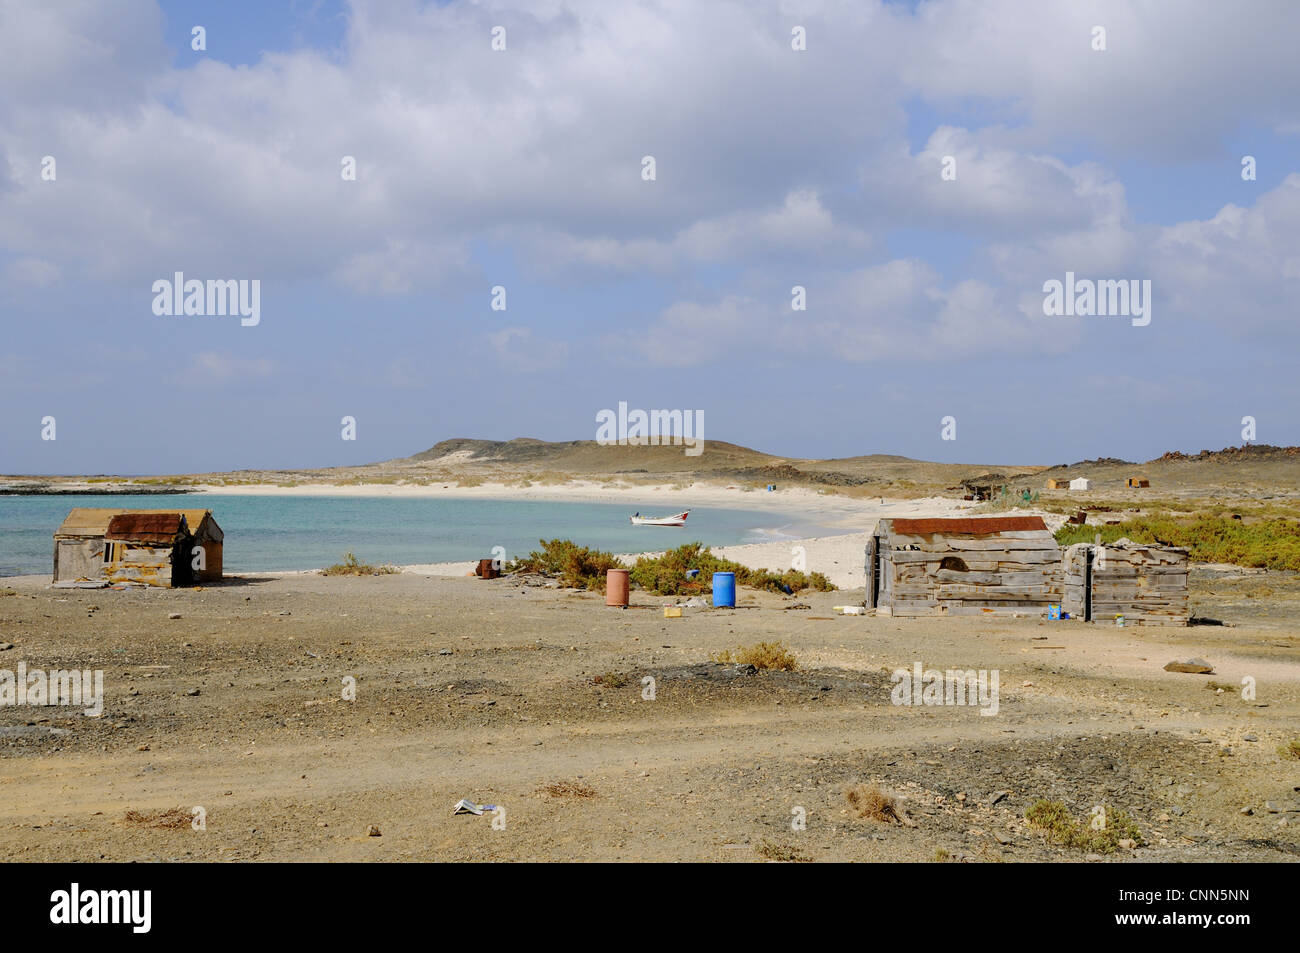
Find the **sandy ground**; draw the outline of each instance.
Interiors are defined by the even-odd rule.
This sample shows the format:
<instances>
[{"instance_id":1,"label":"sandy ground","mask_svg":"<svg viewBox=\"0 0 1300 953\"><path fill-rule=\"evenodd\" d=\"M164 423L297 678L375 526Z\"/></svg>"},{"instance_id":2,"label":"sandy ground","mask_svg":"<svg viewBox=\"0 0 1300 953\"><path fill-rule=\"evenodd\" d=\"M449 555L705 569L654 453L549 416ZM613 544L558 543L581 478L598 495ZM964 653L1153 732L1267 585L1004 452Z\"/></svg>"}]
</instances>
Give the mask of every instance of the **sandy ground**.
<instances>
[{"instance_id":1,"label":"sandy ground","mask_svg":"<svg viewBox=\"0 0 1300 953\"><path fill-rule=\"evenodd\" d=\"M1193 575L1192 610L1231 625L1142 629L1008 619L902 620L836 616L830 608L862 593L804 593L792 598L743 590L735 610L688 610L682 619L664 619L657 598L638 596L629 610L606 608L600 596L509 578L491 581L415 574L354 578L298 574L236 579L198 590L52 591L45 576L4 580L0 600L0 667L97 668L105 672L105 713L96 719L62 708L0 707L0 851L14 860L757 860L777 856L814 860L1084 860L1082 852L1048 845L1022 818L1034 798L1060 799L1080 818L1097 805L1131 811L1149 845L1106 860L1295 861L1300 855L1300 761L1283 759L1277 747L1300 733L1300 644L1294 625L1300 590L1295 574L1198 573ZM998 714L986 717L970 706L894 706L889 672L919 662L926 667L994 670L1001 677ZM757 672L709 661L721 649L779 638L800 660L797 672ZM873 780L899 796L908 825L854 819L846 812L845 785ZM451 816L451 805L462 796L502 805L505 817ZM1164 662L1193 655L1213 661L1213 677L1164 672ZM1257 681L1257 697L1244 700L1235 687L1248 675ZM204 809L205 831L184 823L195 806ZM356 678L356 700L342 699L347 678ZM177 809L175 828L158 814Z\"/></svg>"}]
</instances>

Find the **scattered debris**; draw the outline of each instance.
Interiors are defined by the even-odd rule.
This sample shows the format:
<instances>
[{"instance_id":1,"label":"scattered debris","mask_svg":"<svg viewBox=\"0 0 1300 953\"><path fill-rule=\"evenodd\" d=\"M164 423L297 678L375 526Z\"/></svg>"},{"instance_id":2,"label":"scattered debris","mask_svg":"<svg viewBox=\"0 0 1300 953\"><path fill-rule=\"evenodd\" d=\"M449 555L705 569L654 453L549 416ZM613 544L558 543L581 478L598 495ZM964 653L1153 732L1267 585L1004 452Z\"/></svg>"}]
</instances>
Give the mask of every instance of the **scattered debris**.
<instances>
[{"instance_id":1,"label":"scattered debris","mask_svg":"<svg viewBox=\"0 0 1300 953\"><path fill-rule=\"evenodd\" d=\"M453 815L470 814L480 816L487 812L491 812L496 810L497 806L493 804L478 804L466 798L462 798L453 806Z\"/></svg>"}]
</instances>

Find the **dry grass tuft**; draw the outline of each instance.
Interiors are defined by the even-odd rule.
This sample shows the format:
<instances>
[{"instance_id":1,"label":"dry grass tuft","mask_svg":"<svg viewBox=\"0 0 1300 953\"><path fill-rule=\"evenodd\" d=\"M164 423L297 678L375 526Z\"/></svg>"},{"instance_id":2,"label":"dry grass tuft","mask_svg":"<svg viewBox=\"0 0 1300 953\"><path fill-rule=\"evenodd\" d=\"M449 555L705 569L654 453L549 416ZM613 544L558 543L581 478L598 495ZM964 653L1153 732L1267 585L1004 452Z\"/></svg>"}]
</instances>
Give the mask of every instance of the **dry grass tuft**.
<instances>
[{"instance_id":1,"label":"dry grass tuft","mask_svg":"<svg viewBox=\"0 0 1300 953\"><path fill-rule=\"evenodd\" d=\"M543 785L538 788L537 792L553 798L577 798L588 799L598 797L597 792L589 786L579 781L558 781Z\"/></svg>"},{"instance_id":2,"label":"dry grass tuft","mask_svg":"<svg viewBox=\"0 0 1300 953\"><path fill-rule=\"evenodd\" d=\"M765 838L753 848L761 856L771 861L787 863L810 863L812 859L799 853L795 850L776 843Z\"/></svg>"},{"instance_id":3,"label":"dry grass tuft","mask_svg":"<svg viewBox=\"0 0 1300 953\"><path fill-rule=\"evenodd\" d=\"M190 827L193 819L191 812L179 807L161 811L149 812L127 811L124 816L124 820L130 824L157 829L179 830Z\"/></svg>"},{"instance_id":4,"label":"dry grass tuft","mask_svg":"<svg viewBox=\"0 0 1300 953\"><path fill-rule=\"evenodd\" d=\"M735 650L725 650L711 657L714 662L725 664L750 664L761 670L772 670L793 671L797 669L797 660L781 641L775 642L761 642L751 646L740 646Z\"/></svg>"},{"instance_id":5,"label":"dry grass tuft","mask_svg":"<svg viewBox=\"0 0 1300 953\"><path fill-rule=\"evenodd\" d=\"M400 571L392 565L382 565L378 566L360 562L353 553L349 552L345 556L345 561L331 566L321 570L321 576L366 576L395 574Z\"/></svg>"},{"instance_id":6,"label":"dry grass tuft","mask_svg":"<svg viewBox=\"0 0 1300 953\"><path fill-rule=\"evenodd\" d=\"M1300 739L1293 739L1288 742L1280 746L1278 750L1280 755L1284 758L1300 760Z\"/></svg>"},{"instance_id":7,"label":"dry grass tuft","mask_svg":"<svg viewBox=\"0 0 1300 953\"><path fill-rule=\"evenodd\" d=\"M851 815L859 819L868 819L885 823L897 823L908 825L907 821L899 810L897 798L881 789L875 782L868 784L859 784L848 787L845 791L845 799L848 804Z\"/></svg>"}]
</instances>

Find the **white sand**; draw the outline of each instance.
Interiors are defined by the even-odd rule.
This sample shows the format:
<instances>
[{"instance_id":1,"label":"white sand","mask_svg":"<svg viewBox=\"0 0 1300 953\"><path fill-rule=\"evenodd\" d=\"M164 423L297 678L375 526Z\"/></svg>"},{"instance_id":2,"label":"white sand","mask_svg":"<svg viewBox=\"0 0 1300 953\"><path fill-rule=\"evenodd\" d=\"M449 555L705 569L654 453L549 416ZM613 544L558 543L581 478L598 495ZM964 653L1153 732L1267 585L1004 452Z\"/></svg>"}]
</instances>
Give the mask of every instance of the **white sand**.
<instances>
[{"instance_id":1,"label":"white sand","mask_svg":"<svg viewBox=\"0 0 1300 953\"><path fill-rule=\"evenodd\" d=\"M797 487L772 491L751 491L715 484L694 484L685 489L668 485L624 485L572 480L566 484L523 487L500 484L460 487L453 483L425 485L336 485L318 484L290 487L267 485L201 487L200 491L211 495L362 496L422 498L621 502L647 509L647 503L669 512L701 505L770 511L775 515L770 530L775 538L767 542L719 547L716 553L750 567L780 570L793 567L797 546L802 547L805 570L821 572L840 588L861 588L864 584L863 555L871 531L880 518L951 516L970 509L975 504L939 497L918 499L854 498ZM408 565L401 568L408 573L457 577L473 572L476 561ZM830 526L847 530L844 535L809 537L781 532L800 525ZM655 527L646 527L648 545L666 542ZM623 554L629 563L639 554Z\"/></svg>"}]
</instances>

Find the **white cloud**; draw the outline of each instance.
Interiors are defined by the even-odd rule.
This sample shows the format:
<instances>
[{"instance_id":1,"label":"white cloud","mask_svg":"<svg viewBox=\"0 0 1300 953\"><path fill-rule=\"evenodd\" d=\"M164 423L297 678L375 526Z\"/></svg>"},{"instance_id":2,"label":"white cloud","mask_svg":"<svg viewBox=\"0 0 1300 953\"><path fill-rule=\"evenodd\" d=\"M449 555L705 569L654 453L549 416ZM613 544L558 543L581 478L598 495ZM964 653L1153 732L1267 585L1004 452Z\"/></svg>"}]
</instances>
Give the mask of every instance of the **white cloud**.
<instances>
[{"instance_id":1,"label":"white cloud","mask_svg":"<svg viewBox=\"0 0 1300 953\"><path fill-rule=\"evenodd\" d=\"M0 284L24 285L43 288L53 285L60 278L60 269L53 263L39 258L23 257L6 263L0 273Z\"/></svg>"},{"instance_id":2,"label":"white cloud","mask_svg":"<svg viewBox=\"0 0 1300 953\"><path fill-rule=\"evenodd\" d=\"M226 352L216 351L203 351L194 355L182 380L186 382L223 383L240 380L244 381L269 377L274 371L275 364L267 358L246 358Z\"/></svg>"},{"instance_id":3,"label":"white cloud","mask_svg":"<svg viewBox=\"0 0 1300 953\"><path fill-rule=\"evenodd\" d=\"M534 337L531 328L510 325L488 335L487 340L492 351L500 362L516 370L531 371L554 369L564 364L568 354L568 346L565 342L544 340Z\"/></svg>"}]
</instances>

